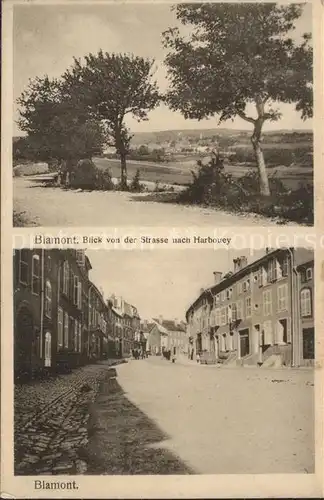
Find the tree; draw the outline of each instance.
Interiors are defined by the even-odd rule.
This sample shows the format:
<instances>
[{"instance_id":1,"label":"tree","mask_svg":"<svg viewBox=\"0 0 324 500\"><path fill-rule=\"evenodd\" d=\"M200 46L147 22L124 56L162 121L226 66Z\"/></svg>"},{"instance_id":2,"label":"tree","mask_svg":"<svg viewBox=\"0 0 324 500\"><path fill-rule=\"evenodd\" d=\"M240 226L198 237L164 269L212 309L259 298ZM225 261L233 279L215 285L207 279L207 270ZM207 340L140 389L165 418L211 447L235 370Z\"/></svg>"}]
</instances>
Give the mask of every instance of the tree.
<instances>
[{"instance_id":1,"label":"tree","mask_svg":"<svg viewBox=\"0 0 324 500\"><path fill-rule=\"evenodd\" d=\"M304 120L312 115L312 49L309 44L311 36L305 33L302 40L299 44L290 37L295 23L302 13L302 7L297 4L279 6L273 3L206 3L202 4L180 4L174 7L177 18L185 27L191 26L190 36L183 36L178 28L171 28L163 33L163 43L169 50L166 60L170 82L170 89L167 94L166 99L171 109L180 110L186 118L200 119L216 115L220 116L220 122L238 116L253 125L251 140L258 166L260 185L260 194L270 195L269 184L261 144L263 124L268 120L272 121L280 119L280 113L274 106L277 102L295 103ZM248 116L246 108L249 103L254 105L256 116Z\"/></svg>"},{"instance_id":2,"label":"tree","mask_svg":"<svg viewBox=\"0 0 324 500\"><path fill-rule=\"evenodd\" d=\"M23 92L18 100L20 106L18 123L21 130L27 132L28 145L36 158L47 160L54 158L59 161L66 160L70 166L75 165L80 159L89 158L101 152L104 140L103 131L101 125L90 117L80 104L75 93L68 95L63 90L61 80L45 78L36 78L30 81L27 89Z\"/></svg>"},{"instance_id":3,"label":"tree","mask_svg":"<svg viewBox=\"0 0 324 500\"><path fill-rule=\"evenodd\" d=\"M80 60L75 59L73 67L64 74L64 85L67 93L76 92L91 116L101 121L104 125L107 136L110 145L115 147L121 161L121 186L127 188L127 175L126 158L129 151L131 136L129 129L125 126L125 119L128 114L139 121L147 120L147 114L159 103L159 95L156 83L152 81L152 68L155 61L132 55L124 54L110 54L99 51L97 55L90 54L84 58L86 62L82 64Z\"/></svg>"}]
</instances>

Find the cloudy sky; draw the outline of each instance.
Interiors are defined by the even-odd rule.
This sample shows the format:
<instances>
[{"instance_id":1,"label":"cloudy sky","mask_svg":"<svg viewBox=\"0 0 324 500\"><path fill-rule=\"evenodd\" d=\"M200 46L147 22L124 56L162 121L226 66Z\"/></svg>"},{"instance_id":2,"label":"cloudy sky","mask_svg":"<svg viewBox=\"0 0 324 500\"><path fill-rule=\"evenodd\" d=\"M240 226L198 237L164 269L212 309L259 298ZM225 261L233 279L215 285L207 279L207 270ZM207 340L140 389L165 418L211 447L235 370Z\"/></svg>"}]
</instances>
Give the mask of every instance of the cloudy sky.
<instances>
[{"instance_id":1,"label":"cloudy sky","mask_svg":"<svg viewBox=\"0 0 324 500\"><path fill-rule=\"evenodd\" d=\"M29 78L46 74L52 77L61 75L73 62L73 56L81 57L90 52L96 52L100 49L110 52L129 52L156 59L156 78L162 92L167 88L166 73L162 63L166 53L161 44L161 33L170 27L177 25L175 15L171 10L171 4L138 4L132 3L85 5L33 5L28 3L14 7L14 94L15 102L28 83ZM217 118L199 121L193 120L185 120L180 113L172 112L165 106L161 106L149 114L149 121L140 123L129 118L128 124L134 132L170 129L217 127ZM283 117L278 123L268 123L266 129L299 128L311 128L311 121L302 122L292 105L281 105ZM304 13L298 22L294 37L300 37L301 33L311 31L311 5L304 7ZM221 126L232 128L250 129L250 124L238 118L232 122L227 122ZM13 135L19 134L16 124ZM17 117L17 109L15 103L15 120Z\"/></svg>"},{"instance_id":2,"label":"cloudy sky","mask_svg":"<svg viewBox=\"0 0 324 500\"><path fill-rule=\"evenodd\" d=\"M255 250L252 255L250 249L232 250L221 249L215 250L206 248L201 250L193 249L112 250L90 250L86 252L92 264L90 279L103 291L106 299L113 293L118 296L123 296L125 300L131 303L137 307L142 318L148 319L161 315L165 318L172 319L184 319L186 310L195 299L201 288L205 288L213 284L213 271L220 271L225 273L233 269L233 259L241 255L246 255L249 262L255 260L265 253L264 250Z\"/></svg>"}]
</instances>

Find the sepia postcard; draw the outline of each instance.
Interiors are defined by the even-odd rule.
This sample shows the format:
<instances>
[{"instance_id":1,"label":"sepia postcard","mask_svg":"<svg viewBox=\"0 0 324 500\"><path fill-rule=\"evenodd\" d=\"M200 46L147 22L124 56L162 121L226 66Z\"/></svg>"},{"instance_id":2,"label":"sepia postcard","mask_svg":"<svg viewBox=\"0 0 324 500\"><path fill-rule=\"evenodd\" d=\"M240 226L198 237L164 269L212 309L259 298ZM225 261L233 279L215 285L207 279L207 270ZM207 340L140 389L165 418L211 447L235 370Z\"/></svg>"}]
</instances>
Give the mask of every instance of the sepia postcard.
<instances>
[{"instance_id":1,"label":"sepia postcard","mask_svg":"<svg viewBox=\"0 0 324 500\"><path fill-rule=\"evenodd\" d=\"M2 141L2 325L1 498L320 498L324 496L323 413L324 196L323 155L323 6L321 2L169 1L4 0L3 4Z\"/></svg>"}]
</instances>

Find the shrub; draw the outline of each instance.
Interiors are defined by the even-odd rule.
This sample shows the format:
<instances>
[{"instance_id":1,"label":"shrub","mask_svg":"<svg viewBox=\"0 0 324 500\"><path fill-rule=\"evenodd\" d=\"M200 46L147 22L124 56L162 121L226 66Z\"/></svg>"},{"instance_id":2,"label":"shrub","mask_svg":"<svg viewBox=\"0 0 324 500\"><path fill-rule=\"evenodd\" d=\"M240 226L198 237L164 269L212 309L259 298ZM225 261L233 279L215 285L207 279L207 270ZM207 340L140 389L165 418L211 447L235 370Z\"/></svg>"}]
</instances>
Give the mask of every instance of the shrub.
<instances>
[{"instance_id":1,"label":"shrub","mask_svg":"<svg viewBox=\"0 0 324 500\"><path fill-rule=\"evenodd\" d=\"M218 157L212 159L206 166L198 161L199 168L198 173L192 172L194 182L178 196L178 201L201 204L243 212L252 212L270 217L274 217L284 220L291 220L300 223L313 224L313 189L312 185L300 186L296 191L289 191L275 173L269 179L271 195L265 198L259 194L259 174L254 170L237 179L223 172L223 161Z\"/></svg>"},{"instance_id":2,"label":"shrub","mask_svg":"<svg viewBox=\"0 0 324 500\"><path fill-rule=\"evenodd\" d=\"M103 171L98 169L92 161L88 159L84 159L79 161L76 167L71 171L70 178L70 184L71 188L77 189L94 190L110 190L114 189L114 187L110 173L107 169Z\"/></svg>"},{"instance_id":3,"label":"shrub","mask_svg":"<svg viewBox=\"0 0 324 500\"><path fill-rule=\"evenodd\" d=\"M145 186L144 185L140 183L140 172L138 168L134 176L130 185L130 191L135 192L142 192L145 188Z\"/></svg>"}]
</instances>

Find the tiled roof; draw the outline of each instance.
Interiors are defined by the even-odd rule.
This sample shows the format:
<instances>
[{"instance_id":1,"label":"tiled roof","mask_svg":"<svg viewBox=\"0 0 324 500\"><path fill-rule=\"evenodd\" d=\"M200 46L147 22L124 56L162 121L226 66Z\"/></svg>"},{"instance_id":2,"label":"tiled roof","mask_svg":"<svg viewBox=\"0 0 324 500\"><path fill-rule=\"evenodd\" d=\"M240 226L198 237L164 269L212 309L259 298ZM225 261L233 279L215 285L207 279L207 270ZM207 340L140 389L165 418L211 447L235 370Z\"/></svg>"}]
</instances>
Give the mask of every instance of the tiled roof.
<instances>
[{"instance_id":1,"label":"tiled roof","mask_svg":"<svg viewBox=\"0 0 324 500\"><path fill-rule=\"evenodd\" d=\"M182 322L181 321L178 325L174 320L170 320L164 319L162 321L162 325L166 330L171 331L180 331L184 332L186 331L186 327L184 323ZM154 318L152 319L157 323L159 323L159 320Z\"/></svg>"},{"instance_id":2,"label":"tiled roof","mask_svg":"<svg viewBox=\"0 0 324 500\"><path fill-rule=\"evenodd\" d=\"M154 326L155 322L148 322L146 326L144 325L146 324L142 323L140 325L141 331L142 329L143 333L145 333L149 332L153 326Z\"/></svg>"}]
</instances>

